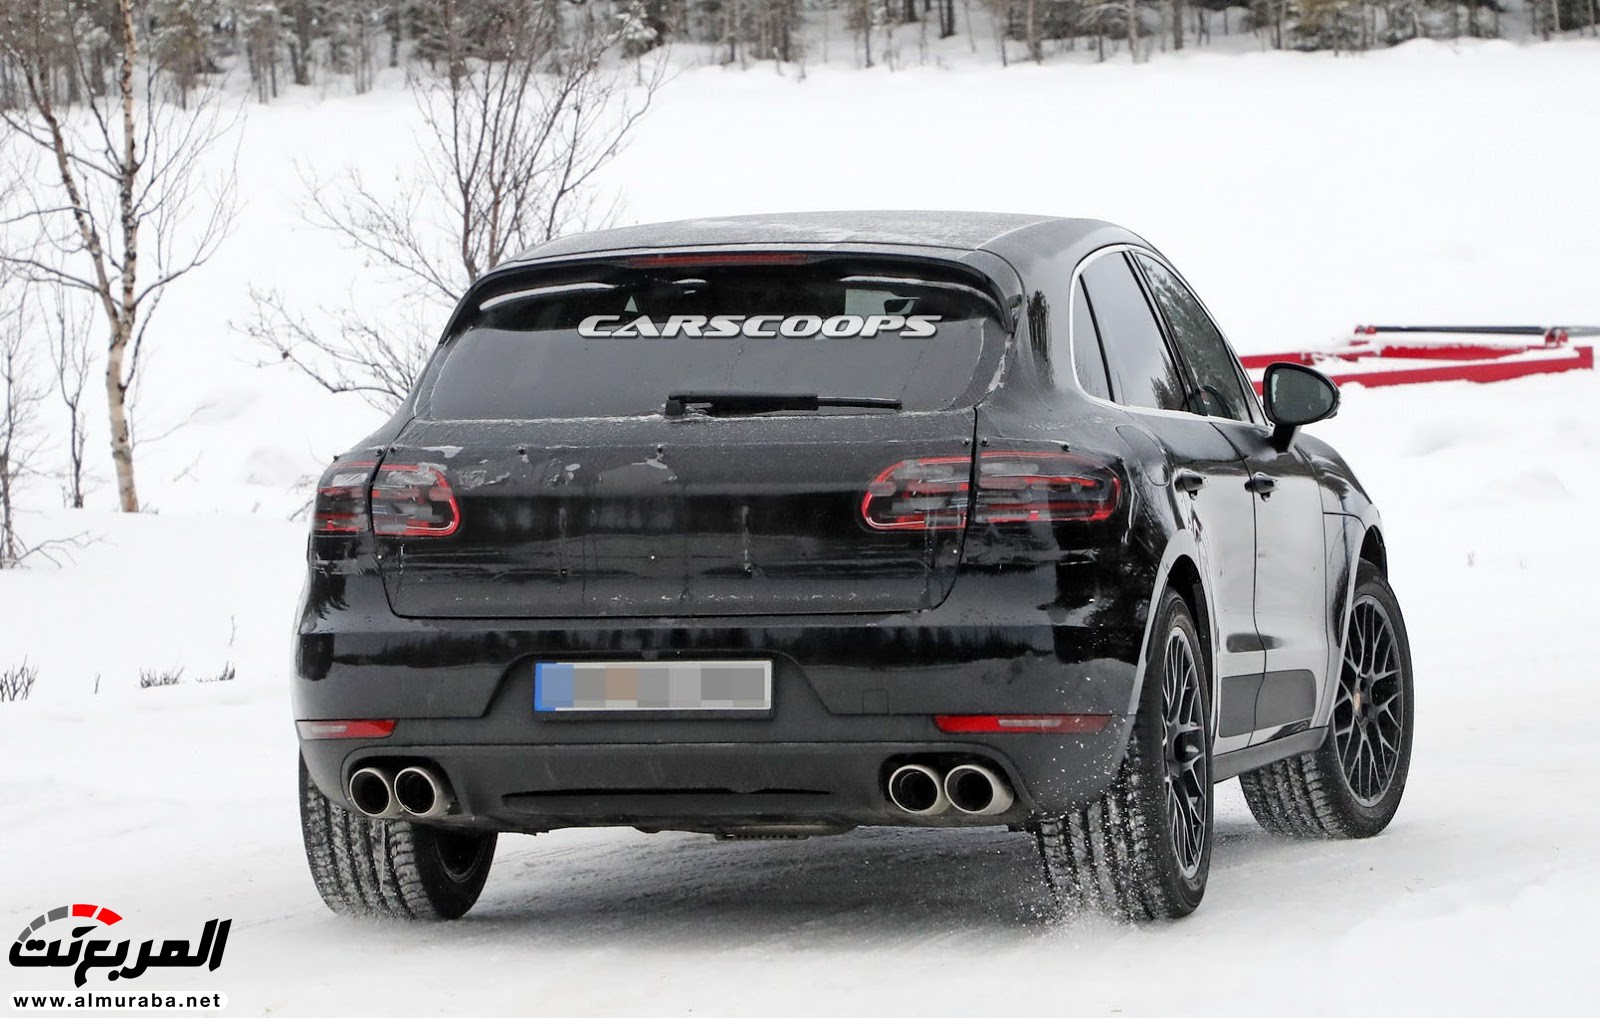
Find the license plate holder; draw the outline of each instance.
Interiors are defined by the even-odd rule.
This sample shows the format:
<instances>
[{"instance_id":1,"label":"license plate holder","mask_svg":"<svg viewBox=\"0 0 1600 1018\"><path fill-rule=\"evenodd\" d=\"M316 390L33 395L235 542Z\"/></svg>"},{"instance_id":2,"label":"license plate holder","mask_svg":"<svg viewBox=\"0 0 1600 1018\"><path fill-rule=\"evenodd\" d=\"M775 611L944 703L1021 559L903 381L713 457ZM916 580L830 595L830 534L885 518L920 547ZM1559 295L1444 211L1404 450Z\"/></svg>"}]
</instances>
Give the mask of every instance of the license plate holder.
<instances>
[{"instance_id":1,"label":"license plate holder","mask_svg":"<svg viewBox=\"0 0 1600 1018\"><path fill-rule=\"evenodd\" d=\"M535 662L534 705L537 714L662 714L680 716L686 713L770 714L772 707L772 661L748 658L744 660Z\"/></svg>"}]
</instances>

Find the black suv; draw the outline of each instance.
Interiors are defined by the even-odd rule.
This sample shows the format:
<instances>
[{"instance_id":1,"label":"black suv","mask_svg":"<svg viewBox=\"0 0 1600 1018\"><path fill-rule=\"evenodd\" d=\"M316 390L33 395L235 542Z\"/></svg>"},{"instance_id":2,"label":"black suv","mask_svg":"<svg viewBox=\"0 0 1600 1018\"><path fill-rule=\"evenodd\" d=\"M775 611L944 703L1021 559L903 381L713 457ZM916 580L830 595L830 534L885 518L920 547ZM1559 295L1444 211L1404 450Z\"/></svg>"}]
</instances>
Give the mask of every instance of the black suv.
<instances>
[{"instance_id":1,"label":"black suv","mask_svg":"<svg viewBox=\"0 0 1600 1018\"><path fill-rule=\"evenodd\" d=\"M1296 429L1334 414L1338 390L1310 368L1275 364L1265 376L1265 410L1213 321L1170 263L1136 235L1102 222L1011 215L888 212L728 218L622 229L557 240L480 278L461 302L410 398L386 425L333 462L319 485L296 641L295 706L305 847L319 892L335 911L452 919L480 895L499 834L609 825L763 839L840 833L861 825L960 828L1000 825L1035 836L1054 892L1137 917L1183 916L1202 899L1213 841L1213 783L1238 775L1256 818L1277 834L1354 838L1378 833L1395 814L1407 775L1413 724L1411 661L1375 507L1337 453Z\"/></svg>"}]
</instances>

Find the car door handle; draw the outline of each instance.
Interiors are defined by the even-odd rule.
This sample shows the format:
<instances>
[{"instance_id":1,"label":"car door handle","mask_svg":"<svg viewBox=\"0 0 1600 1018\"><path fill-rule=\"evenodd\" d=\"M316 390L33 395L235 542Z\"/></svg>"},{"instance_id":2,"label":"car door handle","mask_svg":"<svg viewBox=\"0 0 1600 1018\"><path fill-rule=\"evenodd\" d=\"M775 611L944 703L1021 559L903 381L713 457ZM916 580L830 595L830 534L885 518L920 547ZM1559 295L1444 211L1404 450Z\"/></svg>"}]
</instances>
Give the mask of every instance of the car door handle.
<instances>
[{"instance_id":1,"label":"car door handle","mask_svg":"<svg viewBox=\"0 0 1600 1018\"><path fill-rule=\"evenodd\" d=\"M1276 479L1264 473L1258 472L1252 475L1245 485L1246 489L1263 497L1269 497L1276 485Z\"/></svg>"},{"instance_id":2,"label":"car door handle","mask_svg":"<svg viewBox=\"0 0 1600 1018\"><path fill-rule=\"evenodd\" d=\"M1172 483L1176 489L1194 495L1206 484L1206 478L1201 474L1195 471L1187 469L1180 469L1174 472Z\"/></svg>"}]
</instances>

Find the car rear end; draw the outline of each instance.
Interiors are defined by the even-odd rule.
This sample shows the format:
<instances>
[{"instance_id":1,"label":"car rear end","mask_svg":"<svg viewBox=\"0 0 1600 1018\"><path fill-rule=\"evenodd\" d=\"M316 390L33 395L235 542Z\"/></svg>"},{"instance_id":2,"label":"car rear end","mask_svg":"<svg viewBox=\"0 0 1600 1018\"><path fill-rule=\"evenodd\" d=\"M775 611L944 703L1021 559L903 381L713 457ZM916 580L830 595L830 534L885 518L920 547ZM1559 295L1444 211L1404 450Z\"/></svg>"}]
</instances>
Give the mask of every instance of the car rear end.
<instances>
[{"instance_id":1,"label":"car rear end","mask_svg":"<svg viewBox=\"0 0 1600 1018\"><path fill-rule=\"evenodd\" d=\"M1016 326L1017 280L948 251L810 251L635 252L513 267L485 278L464 301L408 406L374 442L335 461L319 485L297 644L295 703L303 754L322 792L367 813L503 831L616 824L753 836L823 833L865 824L1020 824L1099 792L1126 742L1144 603L1127 596L1129 477L1117 457L996 424Z\"/></svg>"}]
</instances>

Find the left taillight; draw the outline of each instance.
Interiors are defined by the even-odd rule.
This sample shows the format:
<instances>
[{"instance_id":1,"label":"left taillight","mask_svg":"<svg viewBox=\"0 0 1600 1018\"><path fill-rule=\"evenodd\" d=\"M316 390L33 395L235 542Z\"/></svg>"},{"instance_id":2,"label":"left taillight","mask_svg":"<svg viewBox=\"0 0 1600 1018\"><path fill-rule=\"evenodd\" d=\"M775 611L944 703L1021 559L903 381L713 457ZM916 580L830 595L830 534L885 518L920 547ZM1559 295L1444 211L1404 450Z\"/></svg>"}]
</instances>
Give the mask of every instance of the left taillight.
<instances>
[{"instance_id":1,"label":"left taillight","mask_svg":"<svg viewBox=\"0 0 1600 1018\"><path fill-rule=\"evenodd\" d=\"M433 537L453 535L460 524L460 508L443 469L429 464L384 463L380 466L372 461L339 462L329 469L318 486L313 515L314 535L350 535L370 532L387 537Z\"/></svg>"},{"instance_id":2,"label":"left taillight","mask_svg":"<svg viewBox=\"0 0 1600 1018\"><path fill-rule=\"evenodd\" d=\"M321 535L354 534L368 530L367 490L375 465L371 460L336 463L325 473L318 486L313 511L313 533Z\"/></svg>"},{"instance_id":3,"label":"left taillight","mask_svg":"<svg viewBox=\"0 0 1600 1018\"><path fill-rule=\"evenodd\" d=\"M865 525L878 530L938 530L963 528L969 517L979 524L1093 522L1109 519L1121 501L1122 481L1109 461L1074 453L1047 451L982 451L977 460L975 496L971 484L972 461L966 457L937 457L903 460L883 470L869 485L859 508Z\"/></svg>"},{"instance_id":4,"label":"left taillight","mask_svg":"<svg viewBox=\"0 0 1600 1018\"><path fill-rule=\"evenodd\" d=\"M460 507L442 468L426 464L384 464L379 467L370 487L370 519L373 532L379 536L400 537L442 537L455 533L460 524Z\"/></svg>"}]
</instances>

